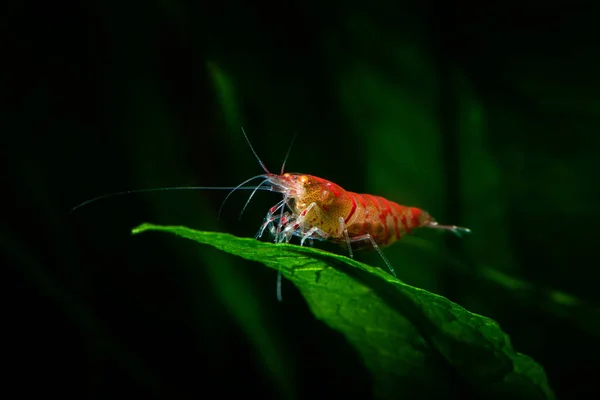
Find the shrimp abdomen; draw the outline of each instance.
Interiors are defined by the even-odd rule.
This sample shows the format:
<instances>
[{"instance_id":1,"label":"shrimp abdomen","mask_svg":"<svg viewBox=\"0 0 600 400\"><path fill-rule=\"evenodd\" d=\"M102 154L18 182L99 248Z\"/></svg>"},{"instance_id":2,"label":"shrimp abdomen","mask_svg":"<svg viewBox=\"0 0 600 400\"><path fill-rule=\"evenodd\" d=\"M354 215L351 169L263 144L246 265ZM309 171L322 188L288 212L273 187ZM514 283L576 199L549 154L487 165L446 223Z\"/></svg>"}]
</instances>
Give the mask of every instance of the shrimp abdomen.
<instances>
[{"instance_id":1,"label":"shrimp abdomen","mask_svg":"<svg viewBox=\"0 0 600 400\"><path fill-rule=\"evenodd\" d=\"M367 194L360 194L352 192L347 192L353 204L352 212L345 221L350 238L368 234L372 235L371 236L380 247L388 246L399 240L413 229L423 225L429 217L427 213L415 207L407 207L381 197ZM363 245L367 246L369 245L366 241Z\"/></svg>"}]
</instances>

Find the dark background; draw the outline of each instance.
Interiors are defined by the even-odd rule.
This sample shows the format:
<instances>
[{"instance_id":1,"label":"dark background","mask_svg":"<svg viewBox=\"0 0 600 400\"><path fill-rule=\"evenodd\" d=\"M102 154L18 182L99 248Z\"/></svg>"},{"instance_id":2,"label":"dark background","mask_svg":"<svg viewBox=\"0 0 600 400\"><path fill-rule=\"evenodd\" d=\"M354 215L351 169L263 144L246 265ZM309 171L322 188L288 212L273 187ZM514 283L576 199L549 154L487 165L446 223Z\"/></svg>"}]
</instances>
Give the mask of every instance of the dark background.
<instances>
[{"instance_id":1,"label":"dark background","mask_svg":"<svg viewBox=\"0 0 600 400\"><path fill-rule=\"evenodd\" d=\"M123 196L95 203L68 215L70 207L99 194L123 190L178 185L233 186L261 171L239 130L244 126L257 152L271 170L278 171L294 132L298 135L286 168L327 178L352 191L373 193L430 211L440 222L468 226L474 234L462 240L423 231L385 251L403 281L447 297L470 310L496 319L511 336L514 347L542 364L558 397L598 396L599 318L597 227L600 221L597 165L600 119L598 7L575 4L499 3L494 7L462 2L368 2L303 2L268 4L228 2L13 2L9 6L4 63L7 100L1 142L5 207L1 237L6 295L2 328L5 391L16 390L19 398L42 393L77 399L134 398L192 399L210 394L280 398L327 398L333 395L371 396L371 377L343 336L314 319L295 287L284 281L284 303L276 303L274 271L192 243L156 233L130 237L130 229L145 221L252 237L277 195L258 193L240 221L238 215L249 193L234 194L216 219L225 191L169 192ZM379 266L380 260L368 255L362 259Z\"/></svg>"}]
</instances>

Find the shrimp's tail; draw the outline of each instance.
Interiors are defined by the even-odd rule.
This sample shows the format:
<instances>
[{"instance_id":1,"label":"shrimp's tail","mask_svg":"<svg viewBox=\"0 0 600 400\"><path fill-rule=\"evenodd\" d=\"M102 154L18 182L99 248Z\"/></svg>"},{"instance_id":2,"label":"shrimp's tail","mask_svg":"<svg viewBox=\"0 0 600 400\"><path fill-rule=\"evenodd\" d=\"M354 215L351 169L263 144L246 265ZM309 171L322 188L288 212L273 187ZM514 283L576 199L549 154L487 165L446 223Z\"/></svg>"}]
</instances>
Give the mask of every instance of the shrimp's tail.
<instances>
[{"instance_id":1,"label":"shrimp's tail","mask_svg":"<svg viewBox=\"0 0 600 400\"><path fill-rule=\"evenodd\" d=\"M424 226L425 227L446 230L450 231L459 237L461 237L465 234L468 234L472 232L469 228L461 227L454 225L443 225L437 224L439 223L435 221L431 221Z\"/></svg>"}]
</instances>

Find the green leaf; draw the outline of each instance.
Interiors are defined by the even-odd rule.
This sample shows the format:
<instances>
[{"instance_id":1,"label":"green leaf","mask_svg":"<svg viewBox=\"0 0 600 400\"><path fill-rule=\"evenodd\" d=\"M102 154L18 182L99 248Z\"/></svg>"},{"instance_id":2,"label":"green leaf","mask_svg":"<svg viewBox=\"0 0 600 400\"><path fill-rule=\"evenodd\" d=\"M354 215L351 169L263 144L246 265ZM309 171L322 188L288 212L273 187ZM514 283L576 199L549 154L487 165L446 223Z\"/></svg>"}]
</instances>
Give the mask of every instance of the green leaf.
<instances>
[{"instance_id":1,"label":"green leaf","mask_svg":"<svg viewBox=\"0 0 600 400\"><path fill-rule=\"evenodd\" d=\"M404 283L384 271L342 256L317 249L286 244L272 244L222 233L197 231L184 227L143 224L132 230L133 234L149 231L165 231L265 265L280 271L298 287L316 317L343 334L356 349L373 375L376 397L451 398L460 390L469 390L487 398L536 399L554 399L543 368L529 357L514 351L508 337L493 320L470 312L445 298Z\"/></svg>"}]
</instances>

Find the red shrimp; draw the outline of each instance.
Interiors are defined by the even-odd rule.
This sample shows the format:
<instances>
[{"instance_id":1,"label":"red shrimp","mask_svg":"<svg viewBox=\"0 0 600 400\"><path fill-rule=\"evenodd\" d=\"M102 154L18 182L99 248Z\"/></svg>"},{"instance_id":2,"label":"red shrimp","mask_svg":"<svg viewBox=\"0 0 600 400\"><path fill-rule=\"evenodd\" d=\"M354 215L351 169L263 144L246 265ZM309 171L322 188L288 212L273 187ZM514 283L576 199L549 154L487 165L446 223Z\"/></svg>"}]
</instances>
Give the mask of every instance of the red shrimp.
<instances>
[{"instance_id":1,"label":"red shrimp","mask_svg":"<svg viewBox=\"0 0 600 400\"><path fill-rule=\"evenodd\" d=\"M241 129L254 155L266 174L259 176L265 179L256 189L268 184L269 190L282 193L285 197L269 210L260 229L255 238L261 238L267 227L277 243L289 242L292 236L300 237L300 246L307 240L326 240L341 244L346 244L349 255L353 259L353 248L358 250L370 248L376 250L384 261L392 275L396 276L394 269L383 253L381 247L389 246L411 232L415 228L424 227L448 230L460 236L464 233L470 233L470 229L453 225L441 225L427 212L415 207L403 206L379 196L351 192L328 180L310 175L295 173L284 173L285 164L290 152L291 144L283 163L280 174L274 174L269 171L256 153L243 129ZM281 302L281 272L279 272L277 282L277 298ZM253 196L253 192L245 205L244 209Z\"/></svg>"},{"instance_id":2,"label":"red shrimp","mask_svg":"<svg viewBox=\"0 0 600 400\"><path fill-rule=\"evenodd\" d=\"M376 250L384 261L392 275L396 276L394 269L383 253L381 249L399 240L414 229L422 227L449 230L460 236L463 233L469 233L470 229L451 225L440 225L425 211L415 207L403 206L379 196L351 192L328 180L310 175L295 173L284 173L285 164L291 149L290 145L279 174L271 173L256 153L242 127L242 132L251 150L265 173L248 179L236 187L172 187L136 190L108 194L91 199L73 208L71 212L87 204L100 199L118 195L142 192L174 190L231 190L224 200L219 213L230 195L238 189L253 190L243 209L243 212L256 192L260 190L277 192L283 194L283 199L270 208L255 238L259 239L267 228L272 234L276 243L289 243L293 236L299 237L301 246L308 240L326 240L347 246L349 256L353 259L353 250L372 249ZM281 302L281 274L279 271L277 283L277 297ZM262 179L261 183L254 187L242 186L255 179Z\"/></svg>"},{"instance_id":3,"label":"red shrimp","mask_svg":"<svg viewBox=\"0 0 600 400\"><path fill-rule=\"evenodd\" d=\"M353 249L359 250L369 248L377 250L391 272L395 277L395 271L380 249L399 240L415 228L424 227L449 230L457 234L471 232L467 228L445 225L439 225L429 213L416 207L403 206L379 196L351 192L328 180L314 176L294 173L286 173L278 175L268 173L265 177L272 186L284 194L284 199L270 209L257 236L261 237L264 231L268 226L275 237L276 242L288 242L292 236L299 236L301 246L307 239L326 240L347 246L350 257L353 257ZM286 207L291 210L277 216L277 212Z\"/></svg>"}]
</instances>

